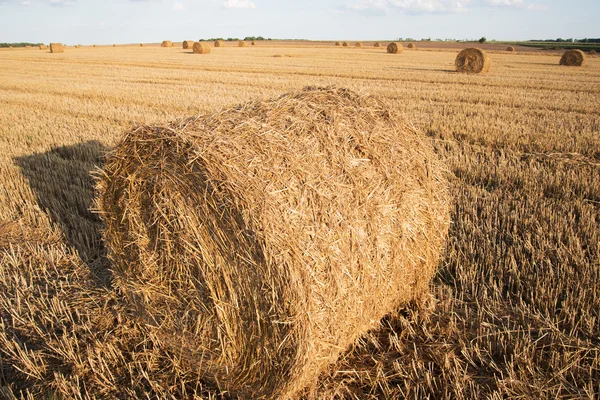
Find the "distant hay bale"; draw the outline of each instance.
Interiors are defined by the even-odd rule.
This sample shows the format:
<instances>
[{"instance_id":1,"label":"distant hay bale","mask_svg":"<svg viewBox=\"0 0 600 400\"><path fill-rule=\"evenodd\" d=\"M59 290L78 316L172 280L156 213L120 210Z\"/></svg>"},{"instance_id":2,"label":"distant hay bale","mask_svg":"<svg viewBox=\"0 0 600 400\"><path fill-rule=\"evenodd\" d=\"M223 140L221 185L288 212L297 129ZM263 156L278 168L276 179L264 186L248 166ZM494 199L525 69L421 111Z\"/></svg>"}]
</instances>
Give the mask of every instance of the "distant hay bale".
<instances>
[{"instance_id":1,"label":"distant hay bale","mask_svg":"<svg viewBox=\"0 0 600 400\"><path fill-rule=\"evenodd\" d=\"M591 50L587 53L591 56L595 56L597 54L596 50Z\"/></svg>"},{"instance_id":2,"label":"distant hay bale","mask_svg":"<svg viewBox=\"0 0 600 400\"><path fill-rule=\"evenodd\" d=\"M491 62L487 54L484 50L477 48L468 48L461 51L456 57L455 64L457 72L466 73L484 73L489 71L491 64Z\"/></svg>"},{"instance_id":3,"label":"distant hay bale","mask_svg":"<svg viewBox=\"0 0 600 400\"><path fill-rule=\"evenodd\" d=\"M75 48L79 48L82 46L80 45L75 45Z\"/></svg>"},{"instance_id":4,"label":"distant hay bale","mask_svg":"<svg viewBox=\"0 0 600 400\"><path fill-rule=\"evenodd\" d=\"M375 42L374 45L374 47L378 48L382 46L381 45L379 42Z\"/></svg>"},{"instance_id":5,"label":"distant hay bale","mask_svg":"<svg viewBox=\"0 0 600 400\"><path fill-rule=\"evenodd\" d=\"M196 42L192 44L193 52L196 54L206 54L210 53L210 47L207 43L203 42Z\"/></svg>"},{"instance_id":6,"label":"distant hay bale","mask_svg":"<svg viewBox=\"0 0 600 400\"><path fill-rule=\"evenodd\" d=\"M26 45L25 48L31 48L31 46L30 45Z\"/></svg>"},{"instance_id":7,"label":"distant hay bale","mask_svg":"<svg viewBox=\"0 0 600 400\"><path fill-rule=\"evenodd\" d=\"M142 43L140 43L140 47L144 47L144 44Z\"/></svg>"},{"instance_id":8,"label":"distant hay bale","mask_svg":"<svg viewBox=\"0 0 600 400\"><path fill-rule=\"evenodd\" d=\"M244 41L239 41L238 43L238 47L246 47L247 43Z\"/></svg>"},{"instance_id":9,"label":"distant hay bale","mask_svg":"<svg viewBox=\"0 0 600 400\"><path fill-rule=\"evenodd\" d=\"M506 51L510 52L514 52L515 50L516 49L512 46L508 46L506 50Z\"/></svg>"},{"instance_id":10,"label":"distant hay bale","mask_svg":"<svg viewBox=\"0 0 600 400\"><path fill-rule=\"evenodd\" d=\"M117 47L117 45L115 44L113 44L113 47Z\"/></svg>"},{"instance_id":11,"label":"distant hay bale","mask_svg":"<svg viewBox=\"0 0 600 400\"><path fill-rule=\"evenodd\" d=\"M40 44L39 47L40 50L46 50L48 47L44 44Z\"/></svg>"},{"instance_id":12,"label":"distant hay bale","mask_svg":"<svg viewBox=\"0 0 600 400\"><path fill-rule=\"evenodd\" d=\"M335 46L342 46L342 43L338 41L336 43L335 41Z\"/></svg>"},{"instance_id":13,"label":"distant hay bale","mask_svg":"<svg viewBox=\"0 0 600 400\"><path fill-rule=\"evenodd\" d=\"M93 47L97 47L96 43L95 45L94 43Z\"/></svg>"},{"instance_id":14,"label":"distant hay bale","mask_svg":"<svg viewBox=\"0 0 600 400\"><path fill-rule=\"evenodd\" d=\"M256 45L255 41L252 41L251 44L252 46Z\"/></svg>"},{"instance_id":15,"label":"distant hay bale","mask_svg":"<svg viewBox=\"0 0 600 400\"><path fill-rule=\"evenodd\" d=\"M449 196L445 169L428 142L379 99L336 88L308 88L268 100L261 100L211 114L159 126L137 127L128 132L107 160L98 188L99 195L96 206L105 225L104 236L117 284L145 324L161 341L166 351L174 352L190 375L200 374L236 399L294 398L305 388L313 387L319 375L363 334L379 325L380 318L413 300L420 300L427 294L449 226Z\"/></svg>"},{"instance_id":16,"label":"distant hay bale","mask_svg":"<svg viewBox=\"0 0 600 400\"><path fill-rule=\"evenodd\" d=\"M53 53L64 53L64 46L60 43L50 43L50 52Z\"/></svg>"},{"instance_id":17,"label":"distant hay bale","mask_svg":"<svg viewBox=\"0 0 600 400\"><path fill-rule=\"evenodd\" d=\"M161 43L161 47L173 47L173 45L171 41L166 40Z\"/></svg>"},{"instance_id":18,"label":"distant hay bale","mask_svg":"<svg viewBox=\"0 0 600 400\"><path fill-rule=\"evenodd\" d=\"M580 50L567 50L562 56L560 60L560 65L569 66L582 66L585 60L585 53Z\"/></svg>"},{"instance_id":19,"label":"distant hay bale","mask_svg":"<svg viewBox=\"0 0 600 400\"><path fill-rule=\"evenodd\" d=\"M364 47L362 46L364 45L360 42L356 42L355 45L355 47L360 48Z\"/></svg>"},{"instance_id":20,"label":"distant hay bale","mask_svg":"<svg viewBox=\"0 0 600 400\"><path fill-rule=\"evenodd\" d=\"M223 47L225 46L225 42L221 40L216 40L214 43L214 47Z\"/></svg>"},{"instance_id":21,"label":"distant hay bale","mask_svg":"<svg viewBox=\"0 0 600 400\"><path fill-rule=\"evenodd\" d=\"M403 49L403 47L402 45L398 43L393 42L387 45L387 53L394 54L402 53Z\"/></svg>"},{"instance_id":22,"label":"distant hay bale","mask_svg":"<svg viewBox=\"0 0 600 400\"><path fill-rule=\"evenodd\" d=\"M416 45L413 43L409 43L407 46L408 49L416 49Z\"/></svg>"},{"instance_id":23,"label":"distant hay bale","mask_svg":"<svg viewBox=\"0 0 600 400\"><path fill-rule=\"evenodd\" d=\"M188 41L184 41L182 44L183 49L192 49L194 45L195 42L190 40L186 40Z\"/></svg>"},{"instance_id":24,"label":"distant hay bale","mask_svg":"<svg viewBox=\"0 0 600 400\"><path fill-rule=\"evenodd\" d=\"M348 43L347 42L343 42L342 46L343 44L343 47L348 47Z\"/></svg>"}]
</instances>

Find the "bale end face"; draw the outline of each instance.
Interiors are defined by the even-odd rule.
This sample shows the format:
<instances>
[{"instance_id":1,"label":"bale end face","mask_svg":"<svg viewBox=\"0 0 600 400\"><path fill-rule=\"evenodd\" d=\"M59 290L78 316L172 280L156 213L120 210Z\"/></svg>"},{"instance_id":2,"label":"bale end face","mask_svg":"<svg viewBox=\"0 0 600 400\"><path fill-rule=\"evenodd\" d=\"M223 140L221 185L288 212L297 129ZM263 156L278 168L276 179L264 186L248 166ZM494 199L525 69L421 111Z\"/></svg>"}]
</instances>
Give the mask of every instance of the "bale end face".
<instances>
[{"instance_id":1,"label":"bale end face","mask_svg":"<svg viewBox=\"0 0 600 400\"><path fill-rule=\"evenodd\" d=\"M184 41L182 44L182 48L185 49L192 49L194 45L194 41L188 40L189 41Z\"/></svg>"},{"instance_id":2,"label":"bale end face","mask_svg":"<svg viewBox=\"0 0 600 400\"><path fill-rule=\"evenodd\" d=\"M335 43L335 46L342 46L342 43L338 41L338 42Z\"/></svg>"},{"instance_id":3,"label":"bale end face","mask_svg":"<svg viewBox=\"0 0 600 400\"><path fill-rule=\"evenodd\" d=\"M355 47L360 48L364 47L362 46L364 45L360 42L356 42L355 45Z\"/></svg>"},{"instance_id":4,"label":"bale end face","mask_svg":"<svg viewBox=\"0 0 600 400\"><path fill-rule=\"evenodd\" d=\"M374 47L378 48L382 46L381 45L379 42L375 42L374 45Z\"/></svg>"},{"instance_id":5,"label":"bale end face","mask_svg":"<svg viewBox=\"0 0 600 400\"><path fill-rule=\"evenodd\" d=\"M407 48L411 49L415 49L416 47L416 45L412 43L409 43L407 46Z\"/></svg>"},{"instance_id":6,"label":"bale end face","mask_svg":"<svg viewBox=\"0 0 600 400\"><path fill-rule=\"evenodd\" d=\"M214 42L214 47L224 47L225 44L224 41L218 40Z\"/></svg>"},{"instance_id":7,"label":"bale end face","mask_svg":"<svg viewBox=\"0 0 600 400\"><path fill-rule=\"evenodd\" d=\"M560 65L567 66L583 66L586 57L584 52L580 50L567 50L562 56L560 60Z\"/></svg>"},{"instance_id":8,"label":"bale end face","mask_svg":"<svg viewBox=\"0 0 600 400\"><path fill-rule=\"evenodd\" d=\"M439 258L449 224L449 203L445 169L427 141L380 100L344 89L328 88L307 89L163 126L140 127L128 132L108 159L99 186L98 210L105 225L104 237L119 287L168 351L185 355L181 363L191 374L198 373L239 398L293 398L306 387L313 387L320 373L388 313L426 292Z\"/></svg>"},{"instance_id":9,"label":"bale end face","mask_svg":"<svg viewBox=\"0 0 600 400\"><path fill-rule=\"evenodd\" d=\"M210 53L210 47L207 43L201 42L196 42L192 45L193 51L196 54L206 54Z\"/></svg>"},{"instance_id":10,"label":"bale end face","mask_svg":"<svg viewBox=\"0 0 600 400\"><path fill-rule=\"evenodd\" d=\"M464 73L484 73L489 71L491 66L491 62L487 54L484 50L476 48L468 48L461 51L456 57L455 64L457 72Z\"/></svg>"},{"instance_id":11,"label":"bale end face","mask_svg":"<svg viewBox=\"0 0 600 400\"><path fill-rule=\"evenodd\" d=\"M343 44L343 47L348 47L348 43L347 42L343 42L342 46Z\"/></svg>"}]
</instances>

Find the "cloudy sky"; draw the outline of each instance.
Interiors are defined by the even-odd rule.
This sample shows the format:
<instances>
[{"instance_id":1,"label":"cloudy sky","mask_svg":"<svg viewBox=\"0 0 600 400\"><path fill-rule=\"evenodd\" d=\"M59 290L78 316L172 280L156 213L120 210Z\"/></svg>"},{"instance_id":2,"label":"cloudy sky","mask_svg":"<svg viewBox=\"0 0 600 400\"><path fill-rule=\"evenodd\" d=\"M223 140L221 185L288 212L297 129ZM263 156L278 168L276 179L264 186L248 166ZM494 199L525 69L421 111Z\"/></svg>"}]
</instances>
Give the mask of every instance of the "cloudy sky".
<instances>
[{"instance_id":1,"label":"cloudy sky","mask_svg":"<svg viewBox=\"0 0 600 400\"><path fill-rule=\"evenodd\" d=\"M69 44L158 42L165 39L176 41L214 37L232 37L259 36L278 38L387 40L401 38L433 38L477 39L483 36L498 40L522 40L538 38L571 38L600 37L600 0L310 0L296 1L274 0L0 0L0 42L62 42Z\"/></svg>"}]
</instances>

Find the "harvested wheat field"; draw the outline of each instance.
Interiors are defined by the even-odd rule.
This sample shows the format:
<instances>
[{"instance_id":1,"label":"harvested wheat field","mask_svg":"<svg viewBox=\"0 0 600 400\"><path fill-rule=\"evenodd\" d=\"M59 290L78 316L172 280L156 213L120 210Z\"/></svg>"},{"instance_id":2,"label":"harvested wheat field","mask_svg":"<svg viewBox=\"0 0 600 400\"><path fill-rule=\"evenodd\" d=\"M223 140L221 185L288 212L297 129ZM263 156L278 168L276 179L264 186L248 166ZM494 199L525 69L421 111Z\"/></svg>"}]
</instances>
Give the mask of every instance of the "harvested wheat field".
<instances>
[{"instance_id":1,"label":"harvested wheat field","mask_svg":"<svg viewBox=\"0 0 600 400\"><path fill-rule=\"evenodd\" d=\"M233 313L226 301L204 310L191 290L211 290L192 275L175 275L184 279L164 281L168 276L146 271L134 278L153 282L144 288L122 273L113 242L104 242L106 226L94 206L97 182L107 178L114 155L133 156L120 147L128 132L147 132L136 149L151 148L148 140L167 131L178 146L156 146L165 158L149 155L145 162L160 171L162 160L180 161L177 150L191 162L176 164L192 172L168 169L129 179L152 188L155 202L134 195L116 204L127 207L141 219L152 218L148 210L156 210L156 224L137 225L152 243L160 232L174 241L160 241L163 250L178 245L181 252L159 252L166 261L201 252L188 237L194 216L201 193L193 201L182 195L194 179L202 179L215 208L208 220L218 223L225 214L232 225L215 226L203 258L228 257L256 267L256 274L282 257L290 261L354 256L357 262L369 254L341 248L367 237L358 222L372 220L374 230L398 224L410 232L414 225L396 217L375 223L402 203L393 186L376 186L379 173L412 157L390 160L363 138L332 141L343 164L302 158L296 144L281 145L279 164L256 151L255 142L228 140L198 141L226 128L238 133L264 128L255 140L271 140L274 123L308 139L306 121L333 135L335 124L381 115L364 127L391 124L399 139L416 130L428 160L446 166L450 222L447 240L429 286L431 295L406 303L376 289L350 299L356 305L362 296L379 310L357 332L373 327L348 346L349 326L339 330L342 317L329 317L333 341L285 340L279 350L294 348L294 344L340 345L324 353L333 359L312 369L288 368L286 377L265 374L256 395L273 393L317 399L478 398L597 398L600 392L600 111L600 58L590 56L579 69L560 66L561 53L489 51L493 67L487 74L459 74L454 65L457 51L426 49L392 57L374 46L332 51L333 41L320 45L266 43L247 52L230 45L201 58L184 51L153 46L84 47L58 56L42 51L0 50L0 183L0 398L232 398L236 382L261 381L243 373L231 383L219 381L219 375L241 348L227 349L224 361L194 368L203 349L206 361L218 354L194 339L169 333L183 327L189 332L195 311L205 315ZM314 113L285 111L276 119L263 120L254 107L269 113L268 100L309 87L328 87L346 88L357 96L375 96L391 114L374 114L351 100L328 102ZM314 307L319 296L295 296L294 301L274 301L273 316L244 318L253 333L294 332L293 320L282 319L290 311ZM349 299L334 293L352 288L350 270L341 275L314 275L314 293L322 293L331 314L347 310ZM326 210L355 185L372 186L373 196L357 197L354 208L310 214L309 210ZM316 247L284 246L284 238L298 239L294 222L321 218L324 224L304 233ZM281 290L265 281L256 297L239 296L241 306L254 298L270 303ZM300 365L317 365L322 359L293 349L285 360ZM284 186L264 187L268 171L282 178L290 166L298 167ZM220 240L268 244L217 253ZM165 296L165 309L149 307L169 284L180 289L180 297ZM341 232L344 224L355 226L353 240L336 242L323 232ZM227 284L212 286L214 300L234 295ZM269 340L246 359L251 366L276 340ZM233 324L218 337L249 333ZM154 257L141 236L137 236L142 257ZM172 305L190 299L190 314ZM161 315L182 316L161 326ZM237 149L243 157L228 157L224 149ZM386 235L375 235L384 255ZM298 200L293 207L282 207L281 199ZM293 280L289 292L310 280ZM168 197L177 208L159 207ZM418 174L416 169L401 174L411 180ZM290 379L301 372L318 376L300 378ZM313 182L304 177L321 170ZM367 272L360 281L374 282ZM287 234L268 236L278 228ZM259 342L267 336L246 337ZM409 207L403 218L414 217ZM317 160L324 152L309 153Z\"/></svg>"}]
</instances>

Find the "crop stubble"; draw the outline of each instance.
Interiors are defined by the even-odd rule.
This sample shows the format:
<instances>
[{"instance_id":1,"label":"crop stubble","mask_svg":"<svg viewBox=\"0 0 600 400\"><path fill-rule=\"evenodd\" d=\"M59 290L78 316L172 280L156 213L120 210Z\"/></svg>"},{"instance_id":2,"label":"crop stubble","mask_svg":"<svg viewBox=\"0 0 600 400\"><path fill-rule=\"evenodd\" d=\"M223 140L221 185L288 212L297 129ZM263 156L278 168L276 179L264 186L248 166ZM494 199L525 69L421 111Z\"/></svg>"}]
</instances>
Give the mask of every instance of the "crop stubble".
<instances>
[{"instance_id":1,"label":"crop stubble","mask_svg":"<svg viewBox=\"0 0 600 400\"><path fill-rule=\"evenodd\" d=\"M452 72L455 52L408 52L389 58L381 48L333 49L329 48L259 47L248 53L235 47L219 49L212 57L190 57L178 50L153 47L84 48L66 53L60 60L45 52L0 51L0 183L0 231L12 239L0 243L0 385L2 392L24 390L36 395L54 392L66 396L84 390L94 395L141 397L147 392L159 397L214 394L198 377L183 374L178 357L162 352L159 340L133 321L113 290L98 234L99 222L89 210L93 185L89 171L102 162L102 155L133 122L153 123L205 112L260 97L271 96L305 86L333 84L382 96L419 129L425 131L456 177L451 182L454 200L450 241L434 285L430 313L402 310L383 321L382 328L362 338L320 381L319 396L344 395L355 398L448 397L576 396L594 398L600 391L600 244L600 117L599 60L592 58L583 68L572 70L558 67L559 55L493 54L494 70L485 76L464 76Z\"/></svg>"}]
</instances>

